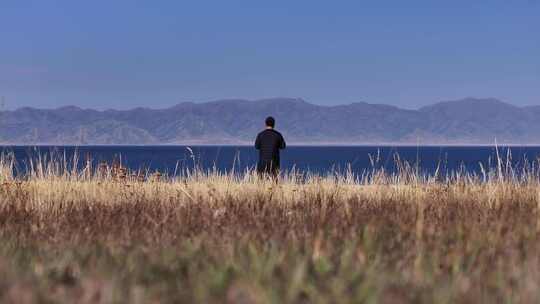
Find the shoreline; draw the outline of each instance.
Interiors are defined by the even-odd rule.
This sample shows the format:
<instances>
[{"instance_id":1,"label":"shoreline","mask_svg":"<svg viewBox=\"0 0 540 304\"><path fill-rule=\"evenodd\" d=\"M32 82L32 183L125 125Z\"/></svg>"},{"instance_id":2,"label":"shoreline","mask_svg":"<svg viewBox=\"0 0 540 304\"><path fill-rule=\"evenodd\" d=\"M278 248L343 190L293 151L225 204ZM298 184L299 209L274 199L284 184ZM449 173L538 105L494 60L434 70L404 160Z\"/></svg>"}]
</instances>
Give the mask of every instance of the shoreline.
<instances>
[{"instance_id":1,"label":"shoreline","mask_svg":"<svg viewBox=\"0 0 540 304\"><path fill-rule=\"evenodd\" d=\"M530 143L526 144L516 143L500 143L494 144L480 143L476 144L464 143L447 143L443 144L431 143L422 144L402 143L299 143L287 143L287 147L365 147L474 147L532 147L540 147L540 143ZM230 143L225 144L213 143L185 143L163 144L76 144L66 143L68 144L50 143L27 144L23 143L0 143L0 147L252 147L252 144L242 143Z\"/></svg>"}]
</instances>

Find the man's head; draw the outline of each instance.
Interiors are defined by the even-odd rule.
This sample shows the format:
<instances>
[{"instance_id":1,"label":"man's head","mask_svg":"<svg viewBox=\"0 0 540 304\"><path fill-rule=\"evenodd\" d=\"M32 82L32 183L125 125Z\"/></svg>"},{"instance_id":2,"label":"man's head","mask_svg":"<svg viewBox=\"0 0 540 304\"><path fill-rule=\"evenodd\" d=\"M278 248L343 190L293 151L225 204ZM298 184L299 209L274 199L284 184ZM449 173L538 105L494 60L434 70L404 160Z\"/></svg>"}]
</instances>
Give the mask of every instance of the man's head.
<instances>
[{"instance_id":1,"label":"man's head","mask_svg":"<svg viewBox=\"0 0 540 304\"><path fill-rule=\"evenodd\" d=\"M266 118L265 123L265 124L267 128L274 128L275 126L275 119L272 117L270 116Z\"/></svg>"}]
</instances>

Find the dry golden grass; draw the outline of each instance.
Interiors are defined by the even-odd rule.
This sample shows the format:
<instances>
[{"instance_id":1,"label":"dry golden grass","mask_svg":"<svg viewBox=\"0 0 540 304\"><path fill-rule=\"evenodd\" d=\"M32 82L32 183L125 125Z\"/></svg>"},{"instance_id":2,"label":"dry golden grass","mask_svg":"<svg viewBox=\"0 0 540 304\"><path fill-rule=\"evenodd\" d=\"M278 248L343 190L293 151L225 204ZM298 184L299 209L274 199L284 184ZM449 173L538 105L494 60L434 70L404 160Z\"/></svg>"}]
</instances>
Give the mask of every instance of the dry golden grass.
<instances>
[{"instance_id":1,"label":"dry golden grass","mask_svg":"<svg viewBox=\"0 0 540 304\"><path fill-rule=\"evenodd\" d=\"M197 171L174 178L164 176L116 173L120 168L65 170L66 166L58 163L39 163L26 176L14 178L9 158L4 157L0 165L0 298L7 302L65 302L106 303L111 302L260 303L333 303L364 302L399 303L507 302L534 303L540 296L540 257L538 253L540 222L540 187L535 168L517 174L507 167L495 169L482 176L459 174L448 177L419 176L406 163L399 174L391 175L376 170L359 177L349 173L324 177L288 174L278 182L257 178L254 174L230 175Z\"/></svg>"}]
</instances>

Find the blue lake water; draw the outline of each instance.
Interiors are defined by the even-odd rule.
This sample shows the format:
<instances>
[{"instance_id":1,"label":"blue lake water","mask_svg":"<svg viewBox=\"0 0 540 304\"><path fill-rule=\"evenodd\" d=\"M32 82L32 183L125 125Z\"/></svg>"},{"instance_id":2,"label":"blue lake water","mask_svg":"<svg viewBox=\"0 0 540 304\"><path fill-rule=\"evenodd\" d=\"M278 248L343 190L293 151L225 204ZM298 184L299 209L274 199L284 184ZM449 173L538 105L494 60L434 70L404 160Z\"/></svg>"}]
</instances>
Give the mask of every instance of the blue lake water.
<instances>
[{"instance_id":1,"label":"blue lake water","mask_svg":"<svg viewBox=\"0 0 540 304\"><path fill-rule=\"evenodd\" d=\"M514 167L518 168L527 162L535 162L540 155L540 147L534 146L491 147L487 146L476 147L440 146L329 146L292 146L281 152L282 169L287 170L296 169L304 172L309 171L321 174L337 171L343 171L350 167L352 171L359 174L374 167L373 159L377 168L383 168L390 172L396 172L396 157L416 167L423 173L433 174L438 167L440 172L454 172L460 170L480 173L481 164L486 168L496 167L497 152L506 161L507 156L511 154L511 162ZM116 160L131 169L159 170L171 174L190 168L196 164L205 170L216 168L223 172L241 172L248 168L253 168L257 161L257 151L248 146L189 146L151 146L41 146L37 147L27 146L2 146L0 150L4 153L12 153L16 156L18 172L24 172L28 165L30 159L35 159L39 156L72 159L75 154L79 156L81 164L87 158L96 164L101 161L112 162Z\"/></svg>"}]
</instances>

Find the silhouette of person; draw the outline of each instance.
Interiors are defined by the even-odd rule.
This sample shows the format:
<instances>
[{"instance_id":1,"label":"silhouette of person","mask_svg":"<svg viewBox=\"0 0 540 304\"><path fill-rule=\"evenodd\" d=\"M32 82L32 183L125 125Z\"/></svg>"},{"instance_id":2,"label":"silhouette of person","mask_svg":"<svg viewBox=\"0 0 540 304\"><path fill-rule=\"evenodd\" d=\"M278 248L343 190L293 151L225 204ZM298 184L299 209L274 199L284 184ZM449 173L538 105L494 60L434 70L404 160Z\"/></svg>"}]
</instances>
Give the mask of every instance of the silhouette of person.
<instances>
[{"instance_id":1,"label":"silhouette of person","mask_svg":"<svg viewBox=\"0 0 540 304\"><path fill-rule=\"evenodd\" d=\"M267 175L276 178L279 173L280 165L280 150L286 148L286 144L282 135L274 129L275 125L275 119L272 117L267 117L265 121L266 129L258 134L255 143L255 147L259 152L259 160L257 166L257 172L262 176Z\"/></svg>"}]
</instances>

